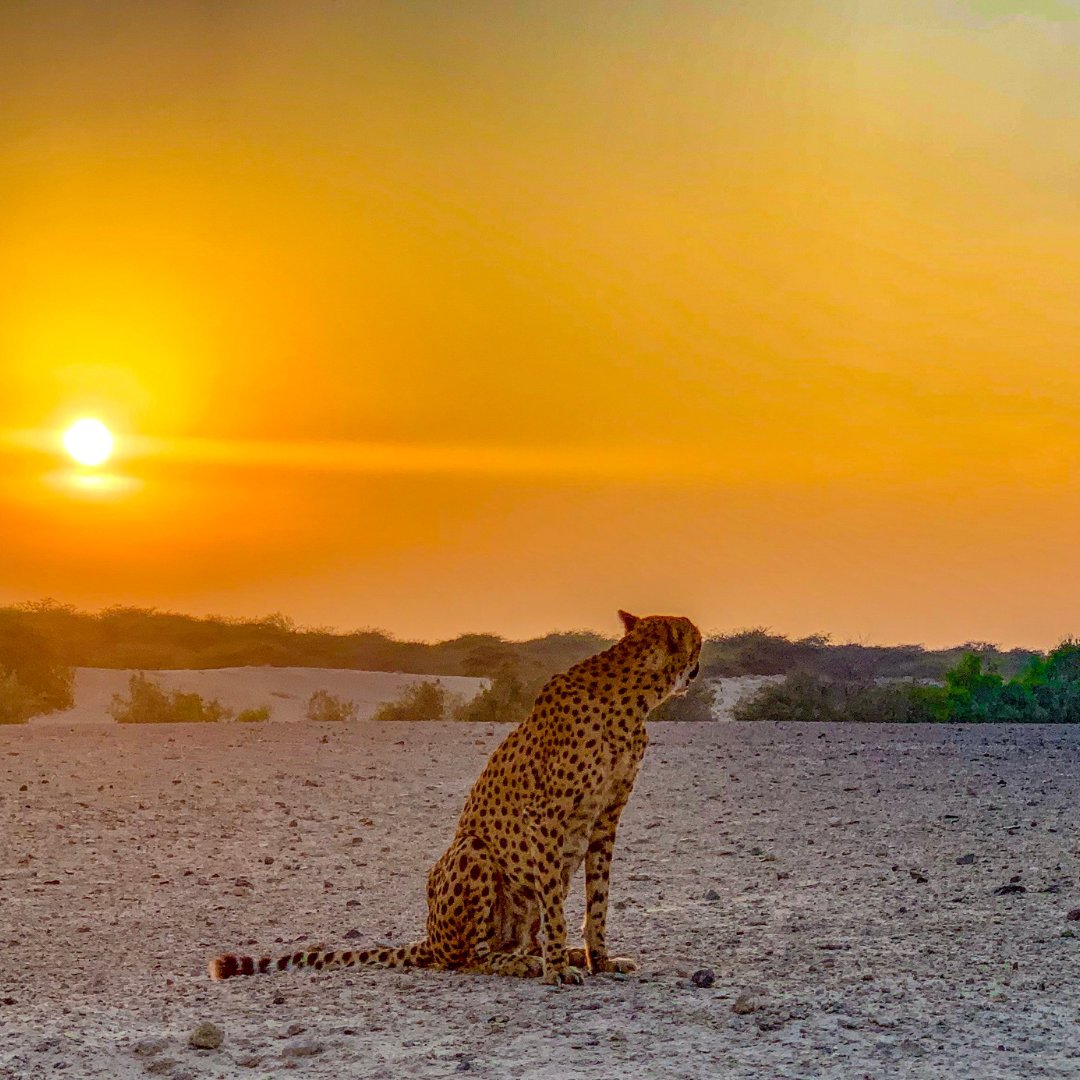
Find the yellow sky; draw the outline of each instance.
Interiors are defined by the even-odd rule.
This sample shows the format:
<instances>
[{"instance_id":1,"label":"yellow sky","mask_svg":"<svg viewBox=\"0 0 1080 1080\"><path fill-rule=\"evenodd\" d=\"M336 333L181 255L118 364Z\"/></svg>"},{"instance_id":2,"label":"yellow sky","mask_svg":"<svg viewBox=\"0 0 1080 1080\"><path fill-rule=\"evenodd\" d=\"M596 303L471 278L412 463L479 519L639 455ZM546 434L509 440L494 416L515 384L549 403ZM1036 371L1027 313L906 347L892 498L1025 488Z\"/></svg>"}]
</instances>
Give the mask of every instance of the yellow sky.
<instances>
[{"instance_id":1,"label":"yellow sky","mask_svg":"<svg viewBox=\"0 0 1080 1080\"><path fill-rule=\"evenodd\" d=\"M1080 626L1075 540L1080 530L1080 4L1063 1L756 3L168 3L3 5L0 20L0 602L50 595L90 606L122 602L251 615L280 608L304 621L436 637L479 628L520 636L559 627L611 628L614 608L685 612L714 630L765 624L783 632L936 643L976 638L1047 646ZM72 486L49 439L80 415L101 416L119 435L112 484Z\"/></svg>"}]
</instances>

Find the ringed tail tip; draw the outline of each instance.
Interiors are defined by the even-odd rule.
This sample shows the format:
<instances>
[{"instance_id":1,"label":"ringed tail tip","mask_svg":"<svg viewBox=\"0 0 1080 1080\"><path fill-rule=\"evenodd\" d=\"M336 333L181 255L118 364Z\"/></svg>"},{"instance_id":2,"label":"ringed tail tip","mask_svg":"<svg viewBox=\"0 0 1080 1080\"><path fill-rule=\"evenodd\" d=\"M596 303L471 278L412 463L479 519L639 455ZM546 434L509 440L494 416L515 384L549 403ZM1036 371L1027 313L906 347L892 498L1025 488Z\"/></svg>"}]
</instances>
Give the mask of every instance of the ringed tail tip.
<instances>
[{"instance_id":1,"label":"ringed tail tip","mask_svg":"<svg viewBox=\"0 0 1080 1080\"><path fill-rule=\"evenodd\" d=\"M240 971L240 958L231 954L225 954L209 960L207 968L209 976L213 981L218 981L238 975Z\"/></svg>"}]
</instances>

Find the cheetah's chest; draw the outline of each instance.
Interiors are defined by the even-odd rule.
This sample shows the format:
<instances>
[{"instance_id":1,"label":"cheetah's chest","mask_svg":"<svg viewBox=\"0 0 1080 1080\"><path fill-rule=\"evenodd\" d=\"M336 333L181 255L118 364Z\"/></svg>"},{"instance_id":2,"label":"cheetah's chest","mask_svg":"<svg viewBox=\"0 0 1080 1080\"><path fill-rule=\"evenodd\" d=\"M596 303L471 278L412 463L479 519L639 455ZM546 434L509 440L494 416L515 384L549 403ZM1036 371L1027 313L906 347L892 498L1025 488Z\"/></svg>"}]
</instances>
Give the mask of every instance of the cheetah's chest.
<instances>
[{"instance_id":1,"label":"cheetah's chest","mask_svg":"<svg viewBox=\"0 0 1080 1080\"><path fill-rule=\"evenodd\" d=\"M612 804L621 799L633 784L644 752L644 745L626 744L607 747L606 759L599 781L582 793L567 821L565 843L565 853L569 861L575 863L584 855L598 819Z\"/></svg>"}]
</instances>

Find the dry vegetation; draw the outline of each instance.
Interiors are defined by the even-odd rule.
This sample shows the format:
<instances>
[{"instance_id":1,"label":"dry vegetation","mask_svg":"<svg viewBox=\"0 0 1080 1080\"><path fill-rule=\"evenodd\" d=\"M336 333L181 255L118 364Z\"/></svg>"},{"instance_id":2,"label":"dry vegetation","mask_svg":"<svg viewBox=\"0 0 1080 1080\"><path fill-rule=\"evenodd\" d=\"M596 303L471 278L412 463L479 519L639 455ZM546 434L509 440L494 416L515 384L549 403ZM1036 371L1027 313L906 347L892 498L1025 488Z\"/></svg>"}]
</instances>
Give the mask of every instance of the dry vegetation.
<instances>
[{"instance_id":1,"label":"dry vegetation","mask_svg":"<svg viewBox=\"0 0 1080 1080\"><path fill-rule=\"evenodd\" d=\"M556 633L515 643L490 634L467 634L438 643L401 641L375 630L344 633L301 627L280 615L254 620L194 617L138 608L114 608L93 614L45 601L0 609L0 722L21 723L31 716L71 706L72 667L154 670L214 669L235 666L323 668L486 678L489 686L468 702L458 701L437 681L408 689L399 700L381 708L379 718L513 722L525 717L540 687L553 674L610 645L612 640L587 632ZM782 686L765 688L757 700L741 707L743 719L1074 722L1080 715L1080 677L1068 642L1049 656L1029 650L1002 651L977 641L946 650L927 650L918 645L878 646L835 644L821 635L792 640L760 628L707 638L702 651L702 677L686 697L665 704L656 719L701 721L713 716L713 679L752 676L788 676ZM115 705L124 722L211 721L230 715L218 702L133 683L128 702ZM306 715L316 721L344 721L356 716L353 702L313 693ZM257 712L237 718L251 723L266 718Z\"/></svg>"}]
</instances>

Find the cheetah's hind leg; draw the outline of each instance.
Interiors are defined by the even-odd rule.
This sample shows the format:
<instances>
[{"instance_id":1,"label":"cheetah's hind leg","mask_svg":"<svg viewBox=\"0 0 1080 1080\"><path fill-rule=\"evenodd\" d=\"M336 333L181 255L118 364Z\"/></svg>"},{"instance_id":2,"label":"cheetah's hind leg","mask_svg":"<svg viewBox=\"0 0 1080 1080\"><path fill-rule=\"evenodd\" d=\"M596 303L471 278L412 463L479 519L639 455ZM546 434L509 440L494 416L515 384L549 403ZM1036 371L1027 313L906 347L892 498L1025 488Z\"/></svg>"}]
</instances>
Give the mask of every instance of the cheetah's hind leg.
<instances>
[{"instance_id":1,"label":"cheetah's hind leg","mask_svg":"<svg viewBox=\"0 0 1080 1080\"><path fill-rule=\"evenodd\" d=\"M507 886L504 875L483 841L476 836L460 836L435 867L429 879L429 936L436 953L442 953L456 961L449 965L474 973L530 978L543 975L543 958L528 947L530 913Z\"/></svg>"}]
</instances>

